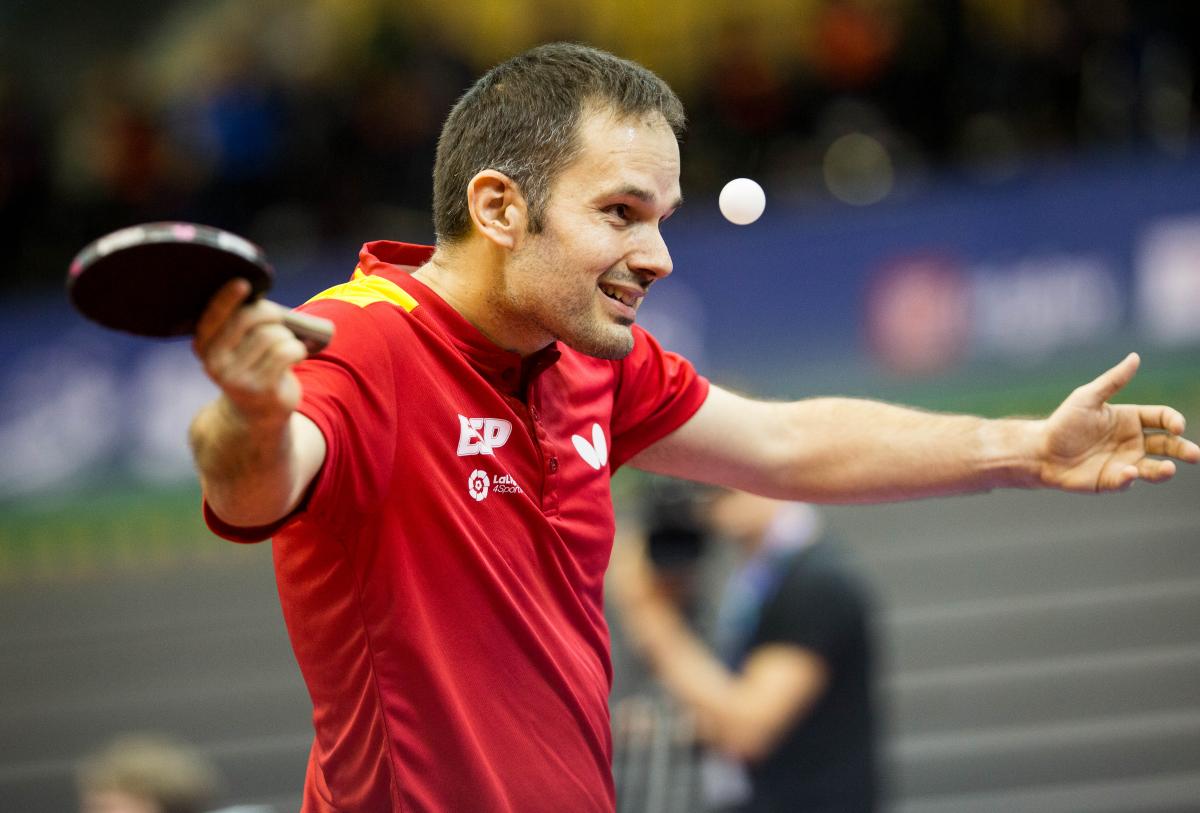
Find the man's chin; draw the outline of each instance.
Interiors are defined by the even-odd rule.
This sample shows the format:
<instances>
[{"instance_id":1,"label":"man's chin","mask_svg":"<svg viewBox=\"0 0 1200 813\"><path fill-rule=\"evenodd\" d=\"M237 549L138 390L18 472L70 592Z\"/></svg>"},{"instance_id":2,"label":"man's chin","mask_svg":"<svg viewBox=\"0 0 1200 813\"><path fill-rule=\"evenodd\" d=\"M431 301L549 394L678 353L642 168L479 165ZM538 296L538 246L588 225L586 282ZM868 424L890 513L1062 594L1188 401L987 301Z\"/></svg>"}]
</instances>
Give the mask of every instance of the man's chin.
<instances>
[{"instance_id":1,"label":"man's chin","mask_svg":"<svg viewBox=\"0 0 1200 813\"><path fill-rule=\"evenodd\" d=\"M560 340L576 351L595 358L606 360L621 360L633 350L634 342L631 328L632 320L626 323L622 319L622 323L611 325L604 330L585 337L561 338Z\"/></svg>"}]
</instances>

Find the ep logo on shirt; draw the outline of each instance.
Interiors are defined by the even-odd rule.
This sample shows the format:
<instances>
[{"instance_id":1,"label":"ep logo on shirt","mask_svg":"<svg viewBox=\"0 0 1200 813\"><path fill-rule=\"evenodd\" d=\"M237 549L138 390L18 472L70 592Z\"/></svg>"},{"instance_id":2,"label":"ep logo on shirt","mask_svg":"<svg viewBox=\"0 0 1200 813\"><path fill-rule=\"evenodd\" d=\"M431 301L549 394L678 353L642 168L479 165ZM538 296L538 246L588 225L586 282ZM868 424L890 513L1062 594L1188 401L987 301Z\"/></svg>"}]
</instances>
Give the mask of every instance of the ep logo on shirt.
<instances>
[{"instance_id":1,"label":"ep logo on shirt","mask_svg":"<svg viewBox=\"0 0 1200 813\"><path fill-rule=\"evenodd\" d=\"M457 452L458 456L483 455L494 455L494 450L504 445L511 435L512 425L508 420L491 418L467 418L459 413L460 435Z\"/></svg>"}]
</instances>

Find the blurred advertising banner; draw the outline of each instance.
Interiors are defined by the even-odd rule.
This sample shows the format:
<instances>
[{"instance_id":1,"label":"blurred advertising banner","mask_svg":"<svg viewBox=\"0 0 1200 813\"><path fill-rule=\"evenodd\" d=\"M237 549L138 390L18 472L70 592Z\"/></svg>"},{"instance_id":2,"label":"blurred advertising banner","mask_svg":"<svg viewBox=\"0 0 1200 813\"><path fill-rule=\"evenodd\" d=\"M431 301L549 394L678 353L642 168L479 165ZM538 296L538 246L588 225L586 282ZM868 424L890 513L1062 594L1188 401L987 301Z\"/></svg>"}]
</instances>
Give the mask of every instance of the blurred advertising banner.
<instances>
[{"instance_id":1,"label":"blurred advertising banner","mask_svg":"<svg viewBox=\"0 0 1200 813\"><path fill-rule=\"evenodd\" d=\"M767 367L802 370L822 358L827 366L853 361L890 376L931 376L965 365L991 363L1034 364L1055 354L1135 341L1139 347L1187 347L1200 341L1200 161L1126 158L1044 170L1036 176L996 186L946 184L897 194L873 206L831 208L780 200L769 188L766 214L753 226L737 227L720 220L714 203L698 202L686 222L666 224L665 232L675 260L676 280L693 288L707 307L706 345L715 370L754 370L758 379L767 378Z\"/></svg>"},{"instance_id":2,"label":"blurred advertising banner","mask_svg":"<svg viewBox=\"0 0 1200 813\"><path fill-rule=\"evenodd\" d=\"M0 455L0 499L43 493L114 476L131 483L170 484L186 482L193 477L186 440L187 427L194 412L217 392L196 362L186 341L163 342L140 340L108 332L83 322L65 304L43 302L6 305L6 352L0 365Z\"/></svg>"},{"instance_id":3,"label":"blurred advertising banner","mask_svg":"<svg viewBox=\"0 0 1200 813\"><path fill-rule=\"evenodd\" d=\"M1135 301L1138 324L1145 335L1165 344L1200 344L1200 214L1159 220L1148 228L1136 247L1136 286Z\"/></svg>"},{"instance_id":4,"label":"blurred advertising banner","mask_svg":"<svg viewBox=\"0 0 1200 813\"><path fill-rule=\"evenodd\" d=\"M892 378L931 379L959 368L995 363L1036 364L1059 353L1108 348L1200 347L1200 161L1129 161L1056 171L1004 187L946 186L914 192L866 208L819 209L768 191L767 212L759 223L739 228L721 219L714 200L691 203L664 227L677 273L656 287L639 318L667 345L694 357L704 373L769 392L783 377L806 381L806 371L821 366L827 383L856 369ZM186 434L191 415L215 393L184 342L141 341L91 326L69 310L64 297L46 296L36 300L6 301L0 309L5 347L0 363L0 499L42 493L102 477L152 483L183 483L192 477ZM339 259L310 282L313 291L343 280L347 259ZM358 246L346 246L343 257L353 259Z\"/></svg>"}]
</instances>

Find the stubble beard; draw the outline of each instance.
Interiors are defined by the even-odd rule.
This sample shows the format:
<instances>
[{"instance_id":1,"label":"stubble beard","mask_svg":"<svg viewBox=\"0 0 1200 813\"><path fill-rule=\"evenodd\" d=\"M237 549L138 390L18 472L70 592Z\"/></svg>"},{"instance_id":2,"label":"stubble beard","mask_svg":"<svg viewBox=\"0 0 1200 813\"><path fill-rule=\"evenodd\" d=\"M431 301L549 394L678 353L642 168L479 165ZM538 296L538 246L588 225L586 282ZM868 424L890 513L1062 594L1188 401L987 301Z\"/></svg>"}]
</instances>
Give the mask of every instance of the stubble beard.
<instances>
[{"instance_id":1,"label":"stubble beard","mask_svg":"<svg viewBox=\"0 0 1200 813\"><path fill-rule=\"evenodd\" d=\"M597 303L594 298L589 301L574 302L568 307L564 307L547 316L552 323L551 333L560 341L577 352L602 360L620 360L633 350L632 320L614 320L610 315L597 313ZM601 295L597 288L595 296Z\"/></svg>"},{"instance_id":2,"label":"stubble beard","mask_svg":"<svg viewBox=\"0 0 1200 813\"><path fill-rule=\"evenodd\" d=\"M593 280L591 295L573 295L569 300L562 297L563 292L574 292L579 284L576 272L566 263L557 262L551 257L550 262L540 263L540 268L533 271L539 285L536 310L530 313L528 301L522 309L553 337L577 352L603 360L620 360L632 351L634 344L632 329L633 320L621 319L600 311L601 307L596 298L603 295Z\"/></svg>"},{"instance_id":3,"label":"stubble beard","mask_svg":"<svg viewBox=\"0 0 1200 813\"><path fill-rule=\"evenodd\" d=\"M574 342L563 339L564 343L581 353L596 358L604 360L619 360L624 358L632 351L634 342L630 326L623 324L613 326L607 331L605 336L596 336L597 340L593 342L579 341Z\"/></svg>"}]
</instances>

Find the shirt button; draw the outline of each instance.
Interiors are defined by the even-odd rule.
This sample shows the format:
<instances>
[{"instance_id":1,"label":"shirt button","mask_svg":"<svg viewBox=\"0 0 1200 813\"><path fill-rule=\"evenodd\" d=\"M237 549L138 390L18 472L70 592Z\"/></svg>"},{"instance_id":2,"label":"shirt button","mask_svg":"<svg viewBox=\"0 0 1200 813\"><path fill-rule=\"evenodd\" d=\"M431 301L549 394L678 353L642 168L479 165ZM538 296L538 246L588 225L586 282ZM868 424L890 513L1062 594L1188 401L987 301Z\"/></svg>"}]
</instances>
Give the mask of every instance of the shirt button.
<instances>
[{"instance_id":1,"label":"shirt button","mask_svg":"<svg viewBox=\"0 0 1200 813\"><path fill-rule=\"evenodd\" d=\"M559 466L557 457L551 457L548 462L548 467L550 472L553 473L557 472Z\"/></svg>"},{"instance_id":2,"label":"shirt button","mask_svg":"<svg viewBox=\"0 0 1200 813\"><path fill-rule=\"evenodd\" d=\"M530 415L533 420L537 421L540 419L538 411L536 407L531 406L529 412L530 410Z\"/></svg>"}]
</instances>

